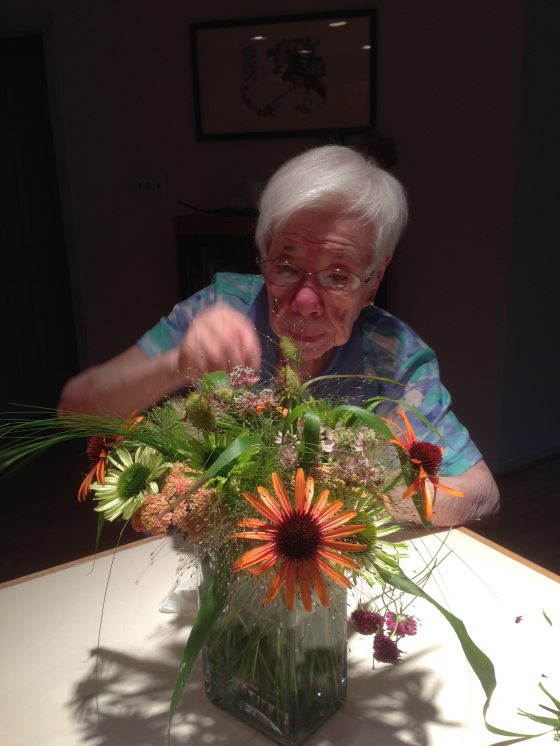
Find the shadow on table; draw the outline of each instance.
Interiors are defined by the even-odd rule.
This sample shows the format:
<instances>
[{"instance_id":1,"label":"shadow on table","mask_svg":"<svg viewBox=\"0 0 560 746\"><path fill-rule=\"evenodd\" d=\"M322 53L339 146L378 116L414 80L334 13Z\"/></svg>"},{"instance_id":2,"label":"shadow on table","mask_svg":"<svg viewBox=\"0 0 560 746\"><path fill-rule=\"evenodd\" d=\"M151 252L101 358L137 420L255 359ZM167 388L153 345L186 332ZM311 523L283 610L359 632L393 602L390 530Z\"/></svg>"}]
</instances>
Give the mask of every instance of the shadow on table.
<instances>
[{"instance_id":1,"label":"shadow on table","mask_svg":"<svg viewBox=\"0 0 560 746\"><path fill-rule=\"evenodd\" d=\"M183 652L183 644L161 644L158 650L157 659L123 654L107 648L97 648L91 652L92 662L87 678L77 683L73 699L69 704L83 733L82 742L95 746L163 746L167 732L169 705L180 658ZM394 667L384 667L374 672L350 670L348 699L344 707L306 742L306 746L370 746L373 742L387 746L402 746L413 743L417 746L426 746L430 743L428 727L432 723L449 728L461 728L463 724L446 721L433 703L436 693L428 682L433 679L429 671L409 667L405 661ZM246 746L262 746L271 742L207 701L203 686L201 665L199 660L187 685L178 711L173 719L171 744L228 744L242 743ZM185 618L175 621L178 638L185 639L179 628L185 626Z\"/></svg>"}]
</instances>

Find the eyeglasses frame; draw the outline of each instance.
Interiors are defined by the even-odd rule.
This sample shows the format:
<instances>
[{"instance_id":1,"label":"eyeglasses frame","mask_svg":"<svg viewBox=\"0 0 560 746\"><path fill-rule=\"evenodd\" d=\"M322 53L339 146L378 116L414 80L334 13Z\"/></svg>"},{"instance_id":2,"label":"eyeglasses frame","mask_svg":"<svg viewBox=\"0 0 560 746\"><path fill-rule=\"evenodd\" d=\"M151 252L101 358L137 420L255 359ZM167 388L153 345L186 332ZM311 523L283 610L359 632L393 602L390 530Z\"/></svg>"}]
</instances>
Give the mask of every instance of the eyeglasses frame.
<instances>
[{"instance_id":1,"label":"eyeglasses frame","mask_svg":"<svg viewBox=\"0 0 560 746\"><path fill-rule=\"evenodd\" d=\"M306 277L313 277L318 275L328 269L328 266L322 269L314 272L307 272L297 265L287 261L282 261L267 259L262 259L257 255L256 260L258 266L262 268L262 265L268 263L273 264L290 266L302 273L301 278L292 285L276 285L280 287L290 288L299 286L303 282ZM319 287L326 292L332 295L344 296L352 294L358 290L359 286L349 291L345 291L337 293L324 287L317 281ZM361 284L367 284L376 274L378 269L374 268L368 277L362 279L357 275L351 272L347 272L358 279ZM265 281L267 277L263 274Z\"/></svg>"}]
</instances>

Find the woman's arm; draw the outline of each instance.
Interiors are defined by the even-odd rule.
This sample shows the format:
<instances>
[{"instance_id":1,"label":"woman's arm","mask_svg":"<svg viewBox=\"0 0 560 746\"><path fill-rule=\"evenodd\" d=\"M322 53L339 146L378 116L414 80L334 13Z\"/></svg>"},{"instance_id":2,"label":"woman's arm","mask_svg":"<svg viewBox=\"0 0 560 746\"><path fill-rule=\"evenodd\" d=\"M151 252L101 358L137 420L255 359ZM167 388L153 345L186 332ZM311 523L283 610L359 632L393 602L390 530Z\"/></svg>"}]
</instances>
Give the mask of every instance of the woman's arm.
<instances>
[{"instance_id":1,"label":"woman's arm","mask_svg":"<svg viewBox=\"0 0 560 746\"><path fill-rule=\"evenodd\" d=\"M499 489L485 461L481 460L460 475L452 477L441 477L441 482L445 485L463 492L464 497L457 497L438 490L435 497L431 522L434 530L455 526L467 525L474 528L478 525L489 525L498 519L500 508ZM410 538L426 531L421 526L420 519L411 499L400 499L395 493L389 510L403 530L401 538Z\"/></svg>"},{"instance_id":2,"label":"woman's arm","mask_svg":"<svg viewBox=\"0 0 560 746\"><path fill-rule=\"evenodd\" d=\"M261 357L260 346L257 334L252 324L244 315L224 304L218 303L210 308L200 312L191 325L179 347L154 358L149 358L137 344L102 365L92 367L75 376L64 386L58 408L60 413L75 412L122 417L144 410L162 398L185 386L195 383L204 373L220 370L230 371L236 365L246 365L260 371Z\"/></svg>"},{"instance_id":3,"label":"woman's arm","mask_svg":"<svg viewBox=\"0 0 560 746\"><path fill-rule=\"evenodd\" d=\"M464 493L464 497L455 497L438 490L434 503L432 522L434 526L441 526L468 525L479 522L491 522L497 518L500 508L500 499L497 485L485 461L481 460L461 475L453 477L441 477L442 483L454 489L458 489Z\"/></svg>"},{"instance_id":4,"label":"woman's arm","mask_svg":"<svg viewBox=\"0 0 560 746\"><path fill-rule=\"evenodd\" d=\"M90 367L67 382L62 391L58 406L59 414L78 412L105 416L126 417L135 412L142 411L160 399L188 383L184 375L180 374L178 366L178 350L173 350L152 360L136 345L101 365Z\"/></svg>"}]
</instances>

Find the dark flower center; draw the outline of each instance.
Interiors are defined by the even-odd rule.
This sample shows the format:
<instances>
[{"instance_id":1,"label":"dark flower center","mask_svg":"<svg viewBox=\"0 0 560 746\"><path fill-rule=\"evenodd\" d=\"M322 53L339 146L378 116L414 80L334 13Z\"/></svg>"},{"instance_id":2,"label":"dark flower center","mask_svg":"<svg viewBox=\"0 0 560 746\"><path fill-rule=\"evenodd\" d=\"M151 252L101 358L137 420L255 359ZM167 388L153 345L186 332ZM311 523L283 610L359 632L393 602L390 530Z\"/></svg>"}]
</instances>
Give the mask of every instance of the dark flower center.
<instances>
[{"instance_id":1,"label":"dark flower center","mask_svg":"<svg viewBox=\"0 0 560 746\"><path fill-rule=\"evenodd\" d=\"M87 447L87 455L89 460L93 462L98 461L101 456L103 452L107 450L107 445L106 438L102 436L94 436L89 439Z\"/></svg>"},{"instance_id":2,"label":"dark flower center","mask_svg":"<svg viewBox=\"0 0 560 746\"><path fill-rule=\"evenodd\" d=\"M410 458L419 461L428 475L433 477L437 474L441 464L442 458L442 454L440 448L430 443L421 441L413 441L408 450L408 454Z\"/></svg>"},{"instance_id":3,"label":"dark flower center","mask_svg":"<svg viewBox=\"0 0 560 746\"><path fill-rule=\"evenodd\" d=\"M150 469L146 466L142 464L134 463L127 468L120 476L117 482L116 490L120 498L126 499L134 497L147 486L150 474Z\"/></svg>"},{"instance_id":4,"label":"dark flower center","mask_svg":"<svg viewBox=\"0 0 560 746\"><path fill-rule=\"evenodd\" d=\"M322 534L315 518L306 513L300 513L296 512L285 518L277 527L275 543L278 550L285 558L296 560L306 560L314 557L321 542Z\"/></svg>"}]
</instances>

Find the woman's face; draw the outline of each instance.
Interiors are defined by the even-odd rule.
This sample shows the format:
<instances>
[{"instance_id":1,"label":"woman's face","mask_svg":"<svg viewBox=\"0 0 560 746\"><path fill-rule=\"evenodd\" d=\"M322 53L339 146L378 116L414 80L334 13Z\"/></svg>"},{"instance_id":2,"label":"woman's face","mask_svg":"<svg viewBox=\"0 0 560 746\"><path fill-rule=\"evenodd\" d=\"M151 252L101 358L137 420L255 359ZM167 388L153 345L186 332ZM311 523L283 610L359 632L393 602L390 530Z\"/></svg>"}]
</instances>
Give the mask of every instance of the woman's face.
<instances>
[{"instance_id":1,"label":"woman's face","mask_svg":"<svg viewBox=\"0 0 560 746\"><path fill-rule=\"evenodd\" d=\"M378 270L373 278L348 295L334 295L321 288L315 277L305 276L297 285L288 288L275 286L267 281L270 323L276 335L290 337L299 347L302 361L327 362L333 348L344 344L349 338L354 324L362 308L373 300L385 267L374 267L371 251L371 236L357 220L332 213L316 210L298 212L274 236L267 255L268 260L288 262L307 272L317 272L324 269L343 270L356 275L363 280L371 274L374 268Z\"/></svg>"}]
</instances>

